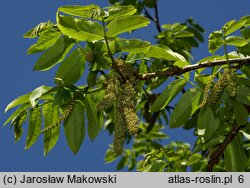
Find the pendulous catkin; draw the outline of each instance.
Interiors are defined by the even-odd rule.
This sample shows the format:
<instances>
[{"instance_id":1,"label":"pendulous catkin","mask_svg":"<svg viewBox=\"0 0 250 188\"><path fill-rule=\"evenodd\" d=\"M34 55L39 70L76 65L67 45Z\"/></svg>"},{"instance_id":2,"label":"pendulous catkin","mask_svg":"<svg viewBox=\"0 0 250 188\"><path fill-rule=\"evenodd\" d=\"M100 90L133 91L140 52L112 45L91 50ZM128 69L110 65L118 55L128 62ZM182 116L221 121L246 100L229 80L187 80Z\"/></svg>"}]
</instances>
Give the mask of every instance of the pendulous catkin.
<instances>
[{"instance_id":1,"label":"pendulous catkin","mask_svg":"<svg viewBox=\"0 0 250 188\"><path fill-rule=\"evenodd\" d=\"M125 78L126 78L126 82L121 82L121 78L118 73L114 73L111 78L107 79L107 85L105 95L101 101L97 105L97 110L104 110L113 107L113 112L114 134L114 139L113 143L114 147L114 151L119 155L123 152L123 147L125 142L126 136L126 132L133 134L137 133L139 126L139 119L136 112L137 94L137 87L136 89L137 82L137 78L135 77L133 69L131 65L126 63L122 60L116 59L117 66L120 70Z\"/></svg>"},{"instance_id":2,"label":"pendulous catkin","mask_svg":"<svg viewBox=\"0 0 250 188\"><path fill-rule=\"evenodd\" d=\"M226 89L230 97L234 97L236 94L236 84L234 78L235 80L235 70L233 69L225 69L221 76L218 80L214 85L212 88L212 83L214 79L213 77L209 82L208 82L204 91L203 102L202 100L201 107L204 107L207 103L209 104L213 104L219 100L222 93L224 89Z\"/></svg>"}]
</instances>

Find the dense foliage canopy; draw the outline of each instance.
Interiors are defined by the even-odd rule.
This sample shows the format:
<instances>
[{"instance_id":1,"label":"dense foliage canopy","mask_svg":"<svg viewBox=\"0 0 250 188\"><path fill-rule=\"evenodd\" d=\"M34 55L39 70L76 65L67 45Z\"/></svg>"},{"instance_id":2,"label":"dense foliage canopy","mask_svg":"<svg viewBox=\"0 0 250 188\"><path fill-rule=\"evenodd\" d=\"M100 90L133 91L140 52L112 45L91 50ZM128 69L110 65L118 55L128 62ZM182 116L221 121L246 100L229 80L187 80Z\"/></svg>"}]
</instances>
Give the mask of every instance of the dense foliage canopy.
<instances>
[{"instance_id":1,"label":"dense foliage canopy","mask_svg":"<svg viewBox=\"0 0 250 188\"><path fill-rule=\"evenodd\" d=\"M54 87L43 85L26 94L15 99L6 107L6 111L16 107L16 109L3 125L10 124L14 131L16 143L22 136L24 123L28 123L28 130L25 149L29 149L41 134L44 138L44 155L48 154L57 142L60 134L60 126L64 126L64 132L68 145L74 154L78 153L86 133L92 141L97 137L99 132L104 128L114 135L114 139L107 151L105 159L108 164L119 157L118 170L128 166L128 170L151 171L250 171L250 125L249 121L250 103L250 16L243 16L240 20L230 20L218 30L211 33L208 42L208 49L212 55L192 64L192 48L198 47L200 42L204 42L203 34L204 30L192 17L181 23L166 24L160 25L156 0L145 0L141 1L133 0L109 0L111 6L103 8L93 4L84 6L80 5L63 6L58 8L56 15L56 23L49 21L41 23L24 34L24 38L37 38L37 42L28 48L27 54L42 53L33 67L37 71L48 71L57 64L58 68L54 78L55 82ZM165 125L171 128L182 127L187 130L194 129L194 136L198 139L192 149L190 144L181 142L171 142L165 146L161 144L163 139L169 139L163 130ZM158 31L155 44L136 38L131 38L134 30L146 28L150 22L154 23ZM224 48L224 55L215 55L219 48ZM153 9L156 15L151 15L149 9ZM166 86L164 90L158 90L161 86ZM127 143L131 143L129 147L125 147Z\"/></svg>"}]
</instances>

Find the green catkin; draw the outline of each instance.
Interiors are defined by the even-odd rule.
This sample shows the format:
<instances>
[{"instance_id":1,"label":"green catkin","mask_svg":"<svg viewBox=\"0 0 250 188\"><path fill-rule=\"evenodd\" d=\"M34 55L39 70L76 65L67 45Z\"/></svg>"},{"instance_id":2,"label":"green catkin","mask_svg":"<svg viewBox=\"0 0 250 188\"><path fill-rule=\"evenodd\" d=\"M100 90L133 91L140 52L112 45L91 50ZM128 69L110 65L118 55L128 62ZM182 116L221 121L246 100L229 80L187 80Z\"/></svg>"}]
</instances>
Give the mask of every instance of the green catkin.
<instances>
[{"instance_id":1,"label":"green catkin","mask_svg":"<svg viewBox=\"0 0 250 188\"><path fill-rule=\"evenodd\" d=\"M215 77L212 77L207 84L204 90L203 101L202 99L201 107L204 107L206 105L209 98L209 94L214 78Z\"/></svg>"},{"instance_id":2,"label":"green catkin","mask_svg":"<svg viewBox=\"0 0 250 188\"><path fill-rule=\"evenodd\" d=\"M134 134L138 132L139 126L139 119L136 113L136 102L137 104L136 97L137 93L135 89L131 83L129 82L125 83L127 84L122 85L123 91L123 92L120 97L121 105L123 110L123 114L124 114L127 127L128 130L130 134Z\"/></svg>"},{"instance_id":3,"label":"green catkin","mask_svg":"<svg viewBox=\"0 0 250 188\"><path fill-rule=\"evenodd\" d=\"M209 96L207 102L208 100L209 104L213 104L218 101L220 96L224 89L226 89L229 95L229 96L234 97L236 94L236 84L234 80L235 76L235 70L233 69L225 69L223 73L219 79L215 84L213 88L212 88Z\"/></svg>"},{"instance_id":4,"label":"green catkin","mask_svg":"<svg viewBox=\"0 0 250 188\"><path fill-rule=\"evenodd\" d=\"M71 99L71 101L67 106L63 114L59 119L60 120L58 120L54 122L49 126L42 130L41 132L49 131L53 129L57 126L58 126L67 119L70 115L73 109L73 107L76 102L77 98L81 95L83 95L82 91L79 91L78 93L77 91Z\"/></svg>"},{"instance_id":5,"label":"green catkin","mask_svg":"<svg viewBox=\"0 0 250 188\"><path fill-rule=\"evenodd\" d=\"M116 59L116 64L119 69L123 75L126 79L125 83L122 82L120 76L116 73L107 81L107 85L105 95L102 100L102 101L97 104L97 110L104 110L109 108L113 106L114 110L113 118L114 126L114 141L113 141L115 153L119 155L123 152L123 148L126 138L126 134L127 130L131 135L137 133L139 126L139 119L136 112L137 96L138 92L136 88L138 80L134 74L133 67L129 64L119 59Z\"/></svg>"},{"instance_id":6,"label":"green catkin","mask_svg":"<svg viewBox=\"0 0 250 188\"><path fill-rule=\"evenodd\" d=\"M120 84L116 76L113 77L108 80L107 81L107 85L105 93L105 95L102 100L102 101L97 104L97 110L104 110L112 107L114 102L116 99L118 92L118 88Z\"/></svg>"},{"instance_id":7,"label":"green catkin","mask_svg":"<svg viewBox=\"0 0 250 188\"><path fill-rule=\"evenodd\" d=\"M221 94L223 90L227 85L227 76L225 72L224 72L218 80L214 85L214 86L211 90L210 96L209 96L208 100L209 104L213 104L218 101Z\"/></svg>"},{"instance_id":8,"label":"green catkin","mask_svg":"<svg viewBox=\"0 0 250 188\"><path fill-rule=\"evenodd\" d=\"M236 94L236 84L234 78L235 80L235 70L233 69L229 70L227 72L227 84L226 89L230 97L234 97Z\"/></svg>"},{"instance_id":9,"label":"green catkin","mask_svg":"<svg viewBox=\"0 0 250 188\"><path fill-rule=\"evenodd\" d=\"M125 118L123 113L121 113L123 109L119 107L115 110L114 111L114 133L113 148L115 153L119 155L121 155L123 151L124 144L126 139L126 125Z\"/></svg>"}]
</instances>

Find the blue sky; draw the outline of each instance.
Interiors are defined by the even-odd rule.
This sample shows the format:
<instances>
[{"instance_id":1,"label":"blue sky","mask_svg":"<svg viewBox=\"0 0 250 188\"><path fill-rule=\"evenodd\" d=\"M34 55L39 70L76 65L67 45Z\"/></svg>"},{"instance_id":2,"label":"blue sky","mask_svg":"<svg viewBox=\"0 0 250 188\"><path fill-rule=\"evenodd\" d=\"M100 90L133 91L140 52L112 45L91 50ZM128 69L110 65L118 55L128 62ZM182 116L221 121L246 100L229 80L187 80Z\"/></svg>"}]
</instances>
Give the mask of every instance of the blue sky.
<instances>
[{"instance_id":1,"label":"blue sky","mask_svg":"<svg viewBox=\"0 0 250 188\"><path fill-rule=\"evenodd\" d=\"M1 59L0 80L2 88L0 94L0 125L6 120L10 113L4 114L4 109L8 103L18 96L28 92L41 85L54 86L53 74L58 69L54 68L50 71L44 72L39 72L31 71L38 55L27 55L26 50L35 40L22 39L22 35L28 30L39 23L48 20L55 21L55 13L58 7L63 5L78 4L97 4L102 7L108 5L106 0L101 1L93 0L64 0L56 1L46 0L38 1L34 0L16 1L1 1L0 23L1 23L0 35L1 39ZM42 136L30 150L24 152L25 138L24 136L18 143L14 144L13 131L7 126L4 128L0 128L0 171L115 171L115 164L105 164L104 161L105 152L112 139L107 132L101 132L95 141L92 144L86 137L78 154L75 157L68 148L63 134L62 133L56 146L46 158L43 155ZM196 0L184 0L180 1L176 0L159 0L159 6L160 24L168 23L181 22L187 18L192 17L202 25L206 31L205 38L205 43L201 45L199 49L194 50L194 62L209 55L207 48L207 40L209 33L220 28L225 22L234 19L238 19L243 16L250 14L249 9L250 4L248 0L236 1L238 0L212 0L208 1ZM152 23L149 27L133 33L133 36L147 40L154 41L153 38L157 31ZM184 133L184 131L168 130L167 131L173 141L182 137L182 141L192 141L192 133Z\"/></svg>"}]
</instances>

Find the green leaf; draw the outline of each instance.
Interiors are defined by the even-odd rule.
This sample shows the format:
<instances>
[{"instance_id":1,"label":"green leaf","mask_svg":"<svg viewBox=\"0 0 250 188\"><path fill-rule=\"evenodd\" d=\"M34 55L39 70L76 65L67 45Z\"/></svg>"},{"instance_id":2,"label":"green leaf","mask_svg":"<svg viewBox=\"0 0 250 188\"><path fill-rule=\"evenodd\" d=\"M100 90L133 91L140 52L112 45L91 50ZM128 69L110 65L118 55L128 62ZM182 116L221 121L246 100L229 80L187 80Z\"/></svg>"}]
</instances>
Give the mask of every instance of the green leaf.
<instances>
[{"instance_id":1,"label":"green leaf","mask_svg":"<svg viewBox=\"0 0 250 188\"><path fill-rule=\"evenodd\" d=\"M23 129L22 126L25 121L26 121L27 117L27 113L23 113L25 114L21 114L16 117L13 121L12 124L14 127L14 133L15 143L20 140L21 137L23 133Z\"/></svg>"},{"instance_id":2,"label":"green leaf","mask_svg":"<svg viewBox=\"0 0 250 188\"><path fill-rule=\"evenodd\" d=\"M215 118L212 110L208 105L207 107L202 109L199 114L197 122L197 128L199 133L199 129L202 133L203 132L205 133L201 135L197 134L200 136L204 138L205 142L211 138L214 134L218 128L220 124L220 123L219 119Z\"/></svg>"},{"instance_id":3,"label":"green leaf","mask_svg":"<svg viewBox=\"0 0 250 188\"><path fill-rule=\"evenodd\" d=\"M150 140L154 140L161 139L161 140L164 139L168 139L169 138L165 133L159 132L152 132L152 131L146 135L144 136ZM140 139L139 135L138 138L139 139Z\"/></svg>"},{"instance_id":4,"label":"green leaf","mask_svg":"<svg viewBox=\"0 0 250 188\"><path fill-rule=\"evenodd\" d=\"M208 46L209 50L210 53L214 54L224 43L223 39L219 38L217 39L211 39L207 42L209 42Z\"/></svg>"},{"instance_id":5,"label":"green leaf","mask_svg":"<svg viewBox=\"0 0 250 188\"><path fill-rule=\"evenodd\" d=\"M199 86L200 88L205 89L205 88L208 83L212 78L212 76L210 75L203 74L199 74L195 73L195 81Z\"/></svg>"},{"instance_id":6,"label":"green leaf","mask_svg":"<svg viewBox=\"0 0 250 188\"><path fill-rule=\"evenodd\" d=\"M77 154L84 139L85 135L85 110L84 106L80 103L76 103L73 107L72 111L69 116L65 121L64 124L64 129L66 137L67 142L71 150L74 154Z\"/></svg>"},{"instance_id":7,"label":"green leaf","mask_svg":"<svg viewBox=\"0 0 250 188\"><path fill-rule=\"evenodd\" d=\"M75 50L61 63L61 64L59 67L55 77L55 83L58 85L72 85L78 81L81 77L85 68L85 59L83 54L82 54L80 49L79 48Z\"/></svg>"},{"instance_id":8,"label":"green leaf","mask_svg":"<svg viewBox=\"0 0 250 188\"><path fill-rule=\"evenodd\" d=\"M245 106L239 103L240 102L235 101L234 104L233 108L235 116L236 121L238 125L238 126L245 125L247 123L248 119L248 113L245 107L243 107Z\"/></svg>"},{"instance_id":9,"label":"green leaf","mask_svg":"<svg viewBox=\"0 0 250 188\"><path fill-rule=\"evenodd\" d=\"M233 20L228 22L223 26L223 31L224 29L225 36L227 36L236 31L244 26L247 21L246 19L242 19L238 21Z\"/></svg>"},{"instance_id":10,"label":"green leaf","mask_svg":"<svg viewBox=\"0 0 250 188\"><path fill-rule=\"evenodd\" d=\"M105 157L105 159L104 159L106 163L110 163L117 159L117 157L120 155L118 155L114 152L113 148L108 148L110 149L107 149Z\"/></svg>"},{"instance_id":11,"label":"green leaf","mask_svg":"<svg viewBox=\"0 0 250 188\"><path fill-rule=\"evenodd\" d=\"M56 125L55 127L44 132L44 156L46 156L56 144L59 138L60 132L60 125L59 123L58 121L60 117L59 116L59 107L57 106L53 106L53 104L51 103L47 103L42 106L42 110L44 119L44 127L45 129L51 126L55 123L56 123Z\"/></svg>"},{"instance_id":12,"label":"green leaf","mask_svg":"<svg viewBox=\"0 0 250 188\"><path fill-rule=\"evenodd\" d=\"M146 172L162 172L162 171L166 166L166 162L162 160L157 160L153 161L151 165L150 164L149 168L145 169Z\"/></svg>"},{"instance_id":13,"label":"green leaf","mask_svg":"<svg viewBox=\"0 0 250 188\"><path fill-rule=\"evenodd\" d=\"M128 55L126 59L126 62L129 63L133 63L139 60L144 60L142 61L147 60L151 60L143 53L132 53L128 54Z\"/></svg>"},{"instance_id":14,"label":"green leaf","mask_svg":"<svg viewBox=\"0 0 250 188\"><path fill-rule=\"evenodd\" d=\"M110 43L110 47L115 53L120 52L137 53L146 53L150 50L149 49L151 46L150 42L146 41L144 41L136 39L129 39L117 38L112 42Z\"/></svg>"},{"instance_id":15,"label":"green leaf","mask_svg":"<svg viewBox=\"0 0 250 188\"><path fill-rule=\"evenodd\" d=\"M239 20L246 20L245 27L249 27L250 25L250 15L246 15L248 16L244 16Z\"/></svg>"},{"instance_id":16,"label":"green leaf","mask_svg":"<svg viewBox=\"0 0 250 188\"><path fill-rule=\"evenodd\" d=\"M102 114L101 112L97 112L96 107L96 103L94 99L94 96L90 94L89 94L85 96L87 97L82 100L83 103L86 108L86 110L88 121L88 134L92 142L94 140L100 131L102 126L102 121L103 119Z\"/></svg>"},{"instance_id":17,"label":"green leaf","mask_svg":"<svg viewBox=\"0 0 250 188\"><path fill-rule=\"evenodd\" d=\"M196 88L191 88L183 94L181 98L173 111L171 116L170 119L170 127L174 127L173 128L181 126L185 124L188 120L195 112L198 108L199 107L200 97L202 93Z\"/></svg>"},{"instance_id":18,"label":"green leaf","mask_svg":"<svg viewBox=\"0 0 250 188\"><path fill-rule=\"evenodd\" d=\"M150 8L154 8L156 5L156 0L143 0L143 4L148 7Z\"/></svg>"},{"instance_id":19,"label":"green leaf","mask_svg":"<svg viewBox=\"0 0 250 188\"><path fill-rule=\"evenodd\" d=\"M220 29L219 31L215 31L210 34L209 36L209 40L219 39L223 37L223 33Z\"/></svg>"},{"instance_id":20,"label":"green leaf","mask_svg":"<svg viewBox=\"0 0 250 188\"><path fill-rule=\"evenodd\" d=\"M208 44L209 52L213 54L224 44L224 40L222 39L223 35L222 31L220 30L221 31L216 31L212 32L209 36Z\"/></svg>"},{"instance_id":21,"label":"green leaf","mask_svg":"<svg viewBox=\"0 0 250 188\"><path fill-rule=\"evenodd\" d=\"M195 28L202 33L206 32L205 31L193 18L189 18L188 20L187 18L188 23L194 27Z\"/></svg>"},{"instance_id":22,"label":"green leaf","mask_svg":"<svg viewBox=\"0 0 250 188\"><path fill-rule=\"evenodd\" d=\"M28 129L28 134L26 139L26 143L25 150L29 149L37 140L40 134L42 123L41 113L41 109L39 108L33 108L35 109L31 109L30 113Z\"/></svg>"},{"instance_id":23,"label":"green leaf","mask_svg":"<svg viewBox=\"0 0 250 188\"><path fill-rule=\"evenodd\" d=\"M35 65L33 69L34 70L39 70L43 71L47 70L51 68L58 63L62 61L71 48L73 47L74 43L71 39L69 39L66 37L62 37L57 40L57 41L52 47L47 50L40 56Z\"/></svg>"},{"instance_id":24,"label":"green leaf","mask_svg":"<svg viewBox=\"0 0 250 188\"><path fill-rule=\"evenodd\" d=\"M192 154L190 157L189 157L187 162L186 165L192 165L200 161L201 159L201 155L197 153Z\"/></svg>"},{"instance_id":25,"label":"green leaf","mask_svg":"<svg viewBox=\"0 0 250 188\"><path fill-rule=\"evenodd\" d=\"M13 122L15 119L23 113L25 112L23 111L27 111L27 107L28 109L30 105L28 104L30 103L26 103L17 108L15 112L13 112L13 114L7 119L3 125L3 127L9 123L11 121Z\"/></svg>"},{"instance_id":26,"label":"green leaf","mask_svg":"<svg viewBox=\"0 0 250 188\"><path fill-rule=\"evenodd\" d=\"M96 84L98 73L98 71L90 71L87 78L87 83L89 88L91 88L95 86Z\"/></svg>"},{"instance_id":27,"label":"green leaf","mask_svg":"<svg viewBox=\"0 0 250 188\"><path fill-rule=\"evenodd\" d=\"M230 143L226 148L224 152L225 167L226 171L231 172L240 172L244 171L246 165L247 157L243 149L243 144L241 135L237 135Z\"/></svg>"},{"instance_id":28,"label":"green leaf","mask_svg":"<svg viewBox=\"0 0 250 188\"><path fill-rule=\"evenodd\" d=\"M108 15L104 20L106 21L110 21L122 16L127 16L134 15L137 11L137 9L133 6L131 5L127 5L119 6L116 5L114 6L107 7L108 11L107 10Z\"/></svg>"},{"instance_id":29,"label":"green leaf","mask_svg":"<svg viewBox=\"0 0 250 188\"><path fill-rule=\"evenodd\" d=\"M188 27L187 30L188 31L192 33L193 33L194 37L201 42L204 42L204 38L202 34L196 29L191 27Z\"/></svg>"},{"instance_id":30,"label":"green leaf","mask_svg":"<svg viewBox=\"0 0 250 188\"><path fill-rule=\"evenodd\" d=\"M36 106L37 102L36 100L40 98L44 93L48 92L48 91L52 88L44 85L41 86L32 91L29 97L29 100L31 104L32 108L34 108Z\"/></svg>"},{"instance_id":31,"label":"green leaf","mask_svg":"<svg viewBox=\"0 0 250 188\"><path fill-rule=\"evenodd\" d=\"M69 16L64 16L57 14L57 21L58 27L64 35L66 35L71 38L73 38L80 41L87 41L91 42L96 40L100 40L103 39L104 32L102 26L97 22L90 20L89 20L82 18L76 18Z\"/></svg>"},{"instance_id":32,"label":"green leaf","mask_svg":"<svg viewBox=\"0 0 250 188\"><path fill-rule=\"evenodd\" d=\"M77 16L87 18L92 18L96 19L101 20L101 16L97 14L94 13L100 11L101 11L100 7L94 4L89 4L91 5L83 6L77 5L63 6L58 8L58 11L74 16Z\"/></svg>"},{"instance_id":33,"label":"green leaf","mask_svg":"<svg viewBox=\"0 0 250 188\"><path fill-rule=\"evenodd\" d=\"M116 167L116 171L118 171L125 167L128 163L128 158L129 160L128 155L124 155L124 157L123 155Z\"/></svg>"},{"instance_id":34,"label":"green leaf","mask_svg":"<svg viewBox=\"0 0 250 188\"><path fill-rule=\"evenodd\" d=\"M250 134L250 122L248 122L248 124L244 127L243 131L247 134Z\"/></svg>"},{"instance_id":35,"label":"green leaf","mask_svg":"<svg viewBox=\"0 0 250 188\"><path fill-rule=\"evenodd\" d=\"M241 86L246 86L250 87L250 80L246 78L241 77L237 77L236 79L235 77L235 82L238 87L238 85Z\"/></svg>"},{"instance_id":36,"label":"green leaf","mask_svg":"<svg viewBox=\"0 0 250 188\"><path fill-rule=\"evenodd\" d=\"M225 140L226 137L224 135L220 135L215 137L213 137L204 144L201 144L201 143L195 146L195 148L194 152L198 152L202 150L206 150L215 146L221 143Z\"/></svg>"},{"instance_id":37,"label":"green leaf","mask_svg":"<svg viewBox=\"0 0 250 188\"><path fill-rule=\"evenodd\" d=\"M241 29L242 36L246 39L249 39L250 37L250 28L243 28L245 29Z\"/></svg>"},{"instance_id":38,"label":"green leaf","mask_svg":"<svg viewBox=\"0 0 250 188\"><path fill-rule=\"evenodd\" d=\"M242 47L238 47L239 53L243 54L245 56L249 56L250 54L250 41L248 44Z\"/></svg>"},{"instance_id":39,"label":"green leaf","mask_svg":"<svg viewBox=\"0 0 250 188\"><path fill-rule=\"evenodd\" d=\"M189 65L191 64L185 61L177 61L173 64L176 66L180 68L182 68L188 65ZM187 80L191 79L190 78L190 74L191 73L187 72L183 74L184 78Z\"/></svg>"},{"instance_id":40,"label":"green leaf","mask_svg":"<svg viewBox=\"0 0 250 188\"><path fill-rule=\"evenodd\" d=\"M142 16L138 15L133 15L131 16L127 16L118 18L113 20L107 25L108 31L107 33L108 37L114 37L122 33L128 32L133 30L141 28L146 26L149 24L149 20L146 18Z\"/></svg>"},{"instance_id":41,"label":"green leaf","mask_svg":"<svg viewBox=\"0 0 250 188\"><path fill-rule=\"evenodd\" d=\"M241 47L245 46L248 42L249 41L241 37L237 36L227 36L225 41L227 45L233 45L231 46Z\"/></svg>"},{"instance_id":42,"label":"green leaf","mask_svg":"<svg viewBox=\"0 0 250 188\"><path fill-rule=\"evenodd\" d=\"M37 43L30 46L27 52L28 54L32 54L37 53L44 51L49 48L53 45L54 45L56 41L60 38L62 33L59 31L54 29L50 29L42 33L39 37Z\"/></svg>"},{"instance_id":43,"label":"green leaf","mask_svg":"<svg viewBox=\"0 0 250 188\"><path fill-rule=\"evenodd\" d=\"M191 32L187 31L178 31L180 32L176 32L174 36L176 38L183 38L188 37L192 37L195 35Z\"/></svg>"},{"instance_id":44,"label":"green leaf","mask_svg":"<svg viewBox=\"0 0 250 188\"><path fill-rule=\"evenodd\" d=\"M172 51L170 48L166 47L162 48L158 46L151 46L149 50L146 55L148 56L146 57L153 58L162 59L172 61L185 61L185 58L181 55L177 53Z\"/></svg>"},{"instance_id":45,"label":"green leaf","mask_svg":"<svg viewBox=\"0 0 250 188\"><path fill-rule=\"evenodd\" d=\"M145 61L141 61L139 67L139 72L137 73L142 74L148 73L148 71L147 62Z\"/></svg>"},{"instance_id":46,"label":"green leaf","mask_svg":"<svg viewBox=\"0 0 250 188\"><path fill-rule=\"evenodd\" d=\"M29 102L30 96L31 93L30 93L20 96L12 101L13 102L9 103L5 109L5 113L9 110L19 105L24 104Z\"/></svg>"},{"instance_id":47,"label":"green leaf","mask_svg":"<svg viewBox=\"0 0 250 188\"><path fill-rule=\"evenodd\" d=\"M66 89L63 87L59 87L59 88L55 95L53 103L54 106L58 105L61 106L67 104L69 104L71 100L72 97L70 91Z\"/></svg>"},{"instance_id":48,"label":"green leaf","mask_svg":"<svg viewBox=\"0 0 250 188\"><path fill-rule=\"evenodd\" d=\"M242 69L243 73L246 74L247 77L250 78L250 66L248 65L244 65Z\"/></svg>"},{"instance_id":49,"label":"green leaf","mask_svg":"<svg viewBox=\"0 0 250 188\"><path fill-rule=\"evenodd\" d=\"M174 80L171 84L170 83L167 87L155 101L152 106L151 108L151 112L154 112L159 111L166 107L175 97L179 94L186 84L186 80L184 79L176 79L178 80Z\"/></svg>"},{"instance_id":50,"label":"green leaf","mask_svg":"<svg viewBox=\"0 0 250 188\"><path fill-rule=\"evenodd\" d=\"M250 94L250 87L238 87L237 89L236 96L236 100L241 103L243 104L250 105L250 99L249 101L248 97Z\"/></svg>"},{"instance_id":51,"label":"green leaf","mask_svg":"<svg viewBox=\"0 0 250 188\"><path fill-rule=\"evenodd\" d=\"M121 0L109 0L107 1L111 4L114 4L120 1Z\"/></svg>"},{"instance_id":52,"label":"green leaf","mask_svg":"<svg viewBox=\"0 0 250 188\"><path fill-rule=\"evenodd\" d=\"M35 27L31 29L22 36L25 38L35 38L42 34L44 32L52 28L55 25L50 21L46 22L42 22L38 25Z\"/></svg>"},{"instance_id":53,"label":"green leaf","mask_svg":"<svg viewBox=\"0 0 250 188\"><path fill-rule=\"evenodd\" d=\"M128 165L128 171L130 172L135 168L137 164L137 160L136 159L137 157L135 153L133 153L130 158L130 161Z\"/></svg>"}]
</instances>

